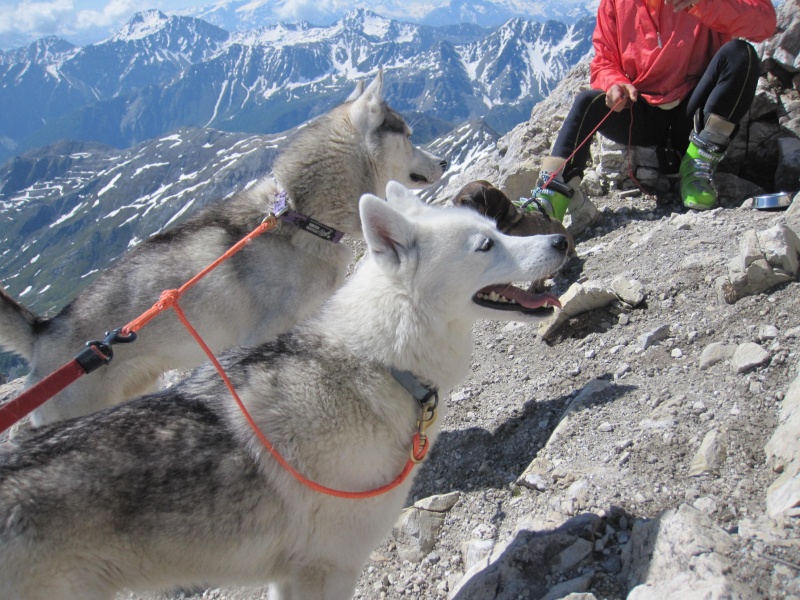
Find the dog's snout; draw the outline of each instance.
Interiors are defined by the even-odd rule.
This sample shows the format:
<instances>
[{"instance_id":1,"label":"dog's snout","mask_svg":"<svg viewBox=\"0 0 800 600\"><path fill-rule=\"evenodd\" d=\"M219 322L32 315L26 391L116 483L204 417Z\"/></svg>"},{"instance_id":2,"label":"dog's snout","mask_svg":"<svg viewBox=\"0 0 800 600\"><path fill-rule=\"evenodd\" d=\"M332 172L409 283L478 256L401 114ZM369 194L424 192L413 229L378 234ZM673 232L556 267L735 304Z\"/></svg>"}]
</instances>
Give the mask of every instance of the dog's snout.
<instances>
[{"instance_id":1,"label":"dog's snout","mask_svg":"<svg viewBox=\"0 0 800 600\"><path fill-rule=\"evenodd\" d=\"M443 171L446 171L448 167L448 161L443 159L439 161L439 165Z\"/></svg>"},{"instance_id":2,"label":"dog's snout","mask_svg":"<svg viewBox=\"0 0 800 600\"><path fill-rule=\"evenodd\" d=\"M554 234L553 238L551 243L552 247L559 251L565 252L568 248L568 242L566 236L559 234Z\"/></svg>"}]
</instances>

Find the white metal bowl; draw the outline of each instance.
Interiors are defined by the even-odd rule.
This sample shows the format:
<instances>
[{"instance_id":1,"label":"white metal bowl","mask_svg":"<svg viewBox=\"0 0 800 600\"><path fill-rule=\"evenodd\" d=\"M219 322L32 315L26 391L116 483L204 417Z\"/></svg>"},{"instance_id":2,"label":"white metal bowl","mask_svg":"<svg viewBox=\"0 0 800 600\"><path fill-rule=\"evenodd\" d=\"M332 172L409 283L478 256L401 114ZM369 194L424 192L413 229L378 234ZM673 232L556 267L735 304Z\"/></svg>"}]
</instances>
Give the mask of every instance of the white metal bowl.
<instances>
[{"instance_id":1,"label":"white metal bowl","mask_svg":"<svg viewBox=\"0 0 800 600\"><path fill-rule=\"evenodd\" d=\"M753 207L758 210L763 210L767 211L772 210L786 210L792 202L790 195L784 192L776 193L760 195L753 197Z\"/></svg>"}]
</instances>

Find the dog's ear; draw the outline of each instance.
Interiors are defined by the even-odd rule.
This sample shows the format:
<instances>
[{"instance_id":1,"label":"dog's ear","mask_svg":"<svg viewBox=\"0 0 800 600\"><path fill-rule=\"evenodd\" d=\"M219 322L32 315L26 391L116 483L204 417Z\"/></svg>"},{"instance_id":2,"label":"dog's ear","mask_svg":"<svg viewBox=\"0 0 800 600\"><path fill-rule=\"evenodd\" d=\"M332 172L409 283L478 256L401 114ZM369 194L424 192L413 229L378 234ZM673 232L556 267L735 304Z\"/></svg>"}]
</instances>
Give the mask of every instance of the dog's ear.
<instances>
[{"instance_id":1,"label":"dog's ear","mask_svg":"<svg viewBox=\"0 0 800 600\"><path fill-rule=\"evenodd\" d=\"M384 106L382 93L383 85L383 73L381 69L375 78L353 102L350 108L350 117L353 124L359 132L365 135L376 129L382 124L384 117Z\"/></svg>"},{"instance_id":2,"label":"dog's ear","mask_svg":"<svg viewBox=\"0 0 800 600\"><path fill-rule=\"evenodd\" d=\"M388 183L386 189L386 198L388 202L398 210L410 216L418 214L423 211L432 208L417 197L414 192L398 182L391 179Z\"/></svg>"},{"instance_id":3,"label":"dog's ear","mask_svg":"<svg viewBox=\"0 0 800 600\"><path fill-rule=\"evenodd\" d=\"M345 102L350 102L354 101L363 94L365 87L364 79L357 82L357 83L355 88L346 100Z\"/></svg>"},{"instance_id":4,"label":"dog's ear","mask_svg":"<svg viewBox=\"0 0 800 600\"><path fill-rule=\"evenodd\" d=\"M396 269L416 250L416 226L404 214L376 196L370 194L366 194L361 197L359 206L364 238L369 248L379 265L385 268Z\"/></svg>"}]
</instances>

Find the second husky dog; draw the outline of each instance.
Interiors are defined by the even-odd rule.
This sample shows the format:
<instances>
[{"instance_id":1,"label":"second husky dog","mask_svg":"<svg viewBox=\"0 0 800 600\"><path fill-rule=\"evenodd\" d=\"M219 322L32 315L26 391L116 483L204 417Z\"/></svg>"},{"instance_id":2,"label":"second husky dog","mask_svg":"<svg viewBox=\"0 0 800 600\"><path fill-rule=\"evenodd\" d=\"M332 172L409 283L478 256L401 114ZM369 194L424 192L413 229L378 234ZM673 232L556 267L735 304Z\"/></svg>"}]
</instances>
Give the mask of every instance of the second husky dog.
<instances>
[{"instance_id":1,"label":"second husky dog","mask_svg":"<svg viewBox=\"0 0 800 600\"><path fill-rule=\"evenodd\" d=\"M179 287L259 224L272 209L278 188L269 179L233 199L209 207L186 223L154 237L134 249L52 319L39 318L0 290L0 345L28 360L31 369L27 384L31 386L74 357L88 340L102 338L103 332L121 327L152 306L163 290ZM347 102L308 124L274 163L276 183L287 193L287 207L302 219L309 217L331 230L361 237L357 200L365 193L383 196L389 179L419 189L441 178L447 162L412 146L409 127L400 115L387 106L382 97L383 79L380 73L365 90L362 81ZM352 256L349 248L314 235L286 222L261 236L187 292L179 303L192 323L214 351L233 345L251 346L273 338L316 309L343 281ZM159 376L167 370L195 367L206 357L173 314L163 314L142 330L136 343L115 346L116 361L73 384L33 413L30 421L35 426L81 415L153 390Z\"/></svg>"},{"instance_id":2,"label":"second husky dog","mask_svg":"<svg viewBox=\"0 0 800 600\"><path fill-rule=\"evenodd\" d=\"M386 493L367 499L338 498L307 488L281 467L248 426L216 373L207 365L173 388L77 419L42 428L0 457L0 597L4 600L104 600L122 588L141 590L200 584L222 585L272 582L277 600L349 600L371 550L388 534L407 497L413 476ZM553 312L554 296L530 294L505 282L546 276L562 264L568 246L564 235L513 237L499 233L493 221L466 207L432 208L418 201L412 192L393 182L387 189L388 203L369 194L361 199L360 210L368 252L356 271L318 314L275 340L256 348L230 351L221 361L257 425L278 452L303 475L320 484L348 492L370 490L391 483L403 469L425 405L418 391L437 391L444 399L470 370L472 325L480 318L535 322ZM434 423L427 431L433 441L438 426Z\"/></svg>"}]
</instances>

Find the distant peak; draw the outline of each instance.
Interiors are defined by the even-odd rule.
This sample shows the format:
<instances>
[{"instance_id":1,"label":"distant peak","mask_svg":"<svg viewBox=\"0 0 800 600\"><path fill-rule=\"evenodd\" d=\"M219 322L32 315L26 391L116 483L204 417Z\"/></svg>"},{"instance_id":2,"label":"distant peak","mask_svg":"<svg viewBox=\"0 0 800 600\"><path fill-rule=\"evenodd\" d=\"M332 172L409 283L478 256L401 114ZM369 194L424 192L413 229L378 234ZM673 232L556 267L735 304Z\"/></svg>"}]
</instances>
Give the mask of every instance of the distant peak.
<instances>
[{"instance_id":1,"label":"distant peak","mask_svg":"<svg viewBox=\"0 0 800 600\"><path fill-rule=\"evenodd\" d=\"M128 22L112 39L116 41L120 41L141 39L150 35L162 29L169 22L170 18L158 9L152 9L136 13Z\"/></svg>"},{"instance_id":2,"label":"distant peak","mask_svg":"<svg viewBox=\"0 0 800 600\"><path fill-rule=\"evenodd\" d=\"M388 20L369 9L361 8L356 8L347 12L342 19L342 21L349 22L361 22L367 19L378 19L384 21L388 21Z\"/></svg>"},{"instance_id":3,"label":"distant peak","mask_svg":"<svg viewBox=\"0 0 800 600\"><path fill-rule=\"evenodd\" d=\"M148 24L158 22L163 22L168 20L168 16L164 13L157 9L150 9L133 14L134 15L127 24L129 25Z\"/></svg>"}]
</instances>

